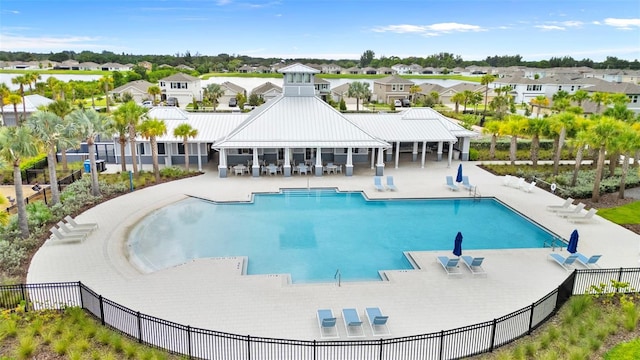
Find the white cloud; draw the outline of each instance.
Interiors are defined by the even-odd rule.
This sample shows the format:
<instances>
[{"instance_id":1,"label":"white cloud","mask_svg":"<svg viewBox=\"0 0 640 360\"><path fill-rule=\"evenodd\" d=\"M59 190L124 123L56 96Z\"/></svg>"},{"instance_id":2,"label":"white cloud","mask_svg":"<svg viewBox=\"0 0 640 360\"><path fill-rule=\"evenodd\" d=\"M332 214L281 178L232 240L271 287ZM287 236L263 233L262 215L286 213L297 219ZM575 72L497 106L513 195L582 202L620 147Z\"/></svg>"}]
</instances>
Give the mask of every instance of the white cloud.
<instances>
[{"instance_id":1,"label":"white cloud","mask_svg":"<svg viewBox=\"0 0 640 360\"><path fill-rule=\"evenodd\" d=\"M398 33L402 34L407 33L412 33L427 36L439 36L439 35L457 32L476 32L485 31L487 30L477 25L454 23L440 23L428 25L416 25L406 24L394 25L380 26L372 29L372 31L381 33L386 32Z\"/></svg>"},{"instance_id":2,"label":"white cloud","mask_svg":"<svg viewBox=\"0 0 640 360\"><path fill-rule=\"evenodd\" d=\"M593 21L592 24L597 25L602 25L602 23L598 21Z\"/></svg>"},{"instance_id":3,"label":"white cloud","mask_svg":"<svg viewBox=\"0 0 640 360\"><path fill-rule=\"evenodd\" d=\"M2 9L1 11L0 9L0 14L12 14L17 15L15 14L20 14L20 12L16 10L10 10Z\"/></svg>"},{"instance_id":4,"label":"white cloud","mask_svg":"<svg viewBox=\"0 0 640 360\"><path fill-rule=\"evenodd\" d=\"M535 27L546 31L561 30L565 30L565 28L560 26L554 25L536 25Z\"/></svg>"},{"instance_id":5,"label":"white cloud","mask_svg":"<svg viewBox=\"0 0 640 360\"><path fill-rule=\"evenodd\" d=\"M566 27L581 27L583 24L583 22L579 21L565 21L560 23Z\"/></svg>"},{"instance_id":6,"label":"white cloud","mask_svg":"<svg viewBox=\"0 0 640 360\"><path fill-rule=\"evenodd\" d=\"M622 30L632 30L633 27L640 27L640 18L632 19L607 18L605 19L604 20L604 24L615 27Z\"/></svg>"},{"instance_id":7,"label":"white cloud","mask_svg":"<svg viewBox=\"0 0 640 360\"><path fill-rule=\"evenodd\" d=\"M218 0L216 3L221 6L226 5L232 2L230 1L232 0Z\"/></svg>"},{"instance_id":8,"label":"white cloud","mask_svg":"<svg viewBox=\"0 0 640 360\"><path fill-rule=\"evenodd\" d=\"M54 37L34 37L18 36L4 33L6 34L0 34L0 42L2 45L3 49L12 51L21 50L33 51L50 50L92 49L95 48L104 49L111 46L96 43L101 38L82 36Z\"/></svg>"}]
</instances>

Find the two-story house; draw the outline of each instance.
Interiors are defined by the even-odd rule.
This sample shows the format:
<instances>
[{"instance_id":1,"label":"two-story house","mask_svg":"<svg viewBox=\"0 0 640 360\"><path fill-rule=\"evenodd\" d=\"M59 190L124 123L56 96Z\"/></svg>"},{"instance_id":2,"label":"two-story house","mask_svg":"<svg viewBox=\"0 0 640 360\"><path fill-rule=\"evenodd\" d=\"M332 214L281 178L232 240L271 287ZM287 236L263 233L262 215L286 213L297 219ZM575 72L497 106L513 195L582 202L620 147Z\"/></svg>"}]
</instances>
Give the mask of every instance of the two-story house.
<instances>
[{"instance_id":1,"label":"two-story house","mask_svg":"<svg viewBox=\"0 0 640 360\"><path fill-rule=\"evenodd\" d=\"M133 99L136 103L140 103L145 100L149 99L153 100L153 96L151 96L148 92L149 87L153 86L153 84L145 80L137 80L125 84L110 91L109 94L115 97L121 98L125 93L132 95Z\"/></svg>"},{"instance_id":2,"label":"two-story house","mask_svg":"<svg viewBox=\"0 0 640 360\"><path fill-rule=\"evenodd\" d=\"M396 64L390 67L398 74L408 74L412 73L411 66L403 64Z\"/></svg>"},{"instance_id":3,"label":"two-story house","mask_svg":"<svg viewBox=\"0 0 640 360\"><path fill-rule=\"evenodd\" d=\"M412 81L402 78L397 75L393 75L373 81L373 85L372 98L380 102L386 103L390 103L395 100L408 99L410 95L410 87L415 84Z\"/></svg>"},{"instance_id":4,"label":"two-story house","mask_svg":"<svg viewBox=\"0 0 640 360\"><path fill-rule=\"evenodd\" d=\"M182 73L177 73L159 80L159 86L161 90L161 100L164 101L172 97L176 98L180 106L184 108L188 104L192 102L194 98L198 101L202 101L202 90L201 81L199 78Z\"/></svg>"}]
</instances>

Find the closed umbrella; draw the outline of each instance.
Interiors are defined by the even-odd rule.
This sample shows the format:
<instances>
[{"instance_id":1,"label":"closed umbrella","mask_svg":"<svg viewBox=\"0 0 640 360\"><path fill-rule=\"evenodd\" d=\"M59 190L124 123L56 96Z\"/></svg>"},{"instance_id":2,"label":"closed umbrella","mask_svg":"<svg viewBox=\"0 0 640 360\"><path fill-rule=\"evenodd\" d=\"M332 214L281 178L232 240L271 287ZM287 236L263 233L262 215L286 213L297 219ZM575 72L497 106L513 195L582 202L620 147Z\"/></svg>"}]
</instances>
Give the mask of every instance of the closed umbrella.
<instances>
[{"instance_id":1,"label":"closed umbrella","mask_svg":"<svg viewBox=\"0 0 640 360\"><path fill-rule=\"evenodd\" d=\"M577 252L577 248L579 236L577 229L575 229L571 234L569 242L567 246L567 250L568 252L573 254Z\"/></svg>"},{"instance_id":2,"label":"closed umbrella","mask_svg":"<svg viewBox=\"0 0 640 360\"><path fill-rule=\"evenodd\" d=\"M462 232L458 232L455 239L454 244L453 254L458 257L462 255L462 244L463 237L461 233Z\"/></svg>"},{"instance_id":3,"label":"closed umbrella","mask_svg":"<svg viewBox=\"0 0 640 360\"><path fill-rule=\"evenodd\" d=\"M457 171L456 182L461 183L463 181L462 176L462 164L459 164L458 170Z\"/></svg>"}]
</instances>

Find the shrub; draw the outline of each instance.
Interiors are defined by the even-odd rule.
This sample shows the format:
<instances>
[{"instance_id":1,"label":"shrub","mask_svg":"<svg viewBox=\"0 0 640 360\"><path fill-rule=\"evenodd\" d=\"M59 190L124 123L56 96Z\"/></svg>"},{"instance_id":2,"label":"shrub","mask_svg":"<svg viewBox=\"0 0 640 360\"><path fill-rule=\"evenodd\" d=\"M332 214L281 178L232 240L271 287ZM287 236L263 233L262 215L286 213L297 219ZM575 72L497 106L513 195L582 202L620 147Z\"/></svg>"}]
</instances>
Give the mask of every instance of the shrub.
<instances>
[{"instance_id":1,"label":"shrub","mask_svg":"<svg viewBox=\"0 0 640 360\"><path fill-rule=\"evenodd\" d=\"M469 160L472 161L477 161L479 158L479 153L477 149L471 148L469 150Z\"/></svg>"}]
</instances>

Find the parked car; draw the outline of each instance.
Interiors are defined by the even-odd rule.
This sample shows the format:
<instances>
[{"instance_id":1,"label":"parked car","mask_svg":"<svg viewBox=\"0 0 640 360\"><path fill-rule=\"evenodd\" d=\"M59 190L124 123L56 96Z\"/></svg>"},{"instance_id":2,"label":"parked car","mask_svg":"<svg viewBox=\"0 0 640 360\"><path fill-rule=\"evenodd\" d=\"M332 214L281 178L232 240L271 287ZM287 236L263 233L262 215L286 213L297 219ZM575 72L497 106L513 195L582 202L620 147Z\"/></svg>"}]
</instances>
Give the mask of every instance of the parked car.
<instances>
[{"instance_id":1,"label":"parked car","mask_svg":"<svg viewBox=\"0 0 640 360\"><path fill-rule=\"evenodd\" d=\"M409 99L404 98L406 99L402 99L402 107L410 107L411 105L410 101L409 100Z\"/></svg>"},{"instance_id":2,"label":"parked car","mask_svg":"<svg viewBox=\"0 0 640 360\"><path fill-rule=\"evenodd\" d=\"M394 106L397 107L402 107L402 103L401 100L398 99L394 101Z\"/></svg>"},{"instance_id":3,"label":"parked car","mask_svg":"<svg viewBox=\"0 0 640 360\"><path fill-rule=\"evenodd\" d=\"M146 100L142 102L141 105L142 106L146 108L152 108L153 106L153 102L150 100Z\"/></svg>"},{"instance_id":4,"label":"parked car","mask_svg":"<svg viewBox=\"0 0 640 360\"><path fill-rule=\"evenodd\" d=\"M178 103L178 99L174 97L169 97L168 99L167 97L166 104L168 106L179 106Z\"/></svg>"},{"instance_id":5,"label":"parked car","mask_svg":"<svg viewBox=\"0 0 640 360\"><path fill-rule=\"evenodd\" d=\"M230 98L229 103L229 107L236 107L237 105L237 99L235 98Z\"/></svg>"}]
</instances>

